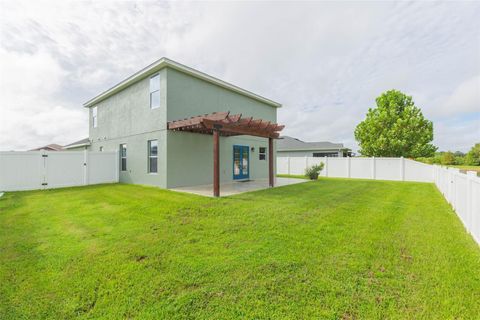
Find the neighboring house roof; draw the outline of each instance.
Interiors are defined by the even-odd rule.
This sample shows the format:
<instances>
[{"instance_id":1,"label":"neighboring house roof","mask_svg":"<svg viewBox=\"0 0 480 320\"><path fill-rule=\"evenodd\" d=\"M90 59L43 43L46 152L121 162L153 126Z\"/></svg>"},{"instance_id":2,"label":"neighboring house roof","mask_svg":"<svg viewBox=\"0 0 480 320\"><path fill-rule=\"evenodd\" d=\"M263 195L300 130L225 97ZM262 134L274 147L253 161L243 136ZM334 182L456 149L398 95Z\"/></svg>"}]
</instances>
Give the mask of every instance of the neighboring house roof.
<instances>
[{"instance_id":1,"label":"neighboring house roof","mask_svg":"<svg viewBox=\"0 0 480 320\"><path fill-rule=\"evenodd\" d=\"M323 141L324 142L305 142L295 138L288 136L282 136L277 142L277 151L291 151L314 150L349 150L341 143L335 143Z\"/></svg>"},{"instance_id":2,"label":"neighboring house roof","mask_svg":"<svg viewBox=\"0 0 480 320\"><path fill-rule=\"evenodd\" d=\"M63 150L63 147L61 145L55 144L51 144L41 147L29 150L30 151L48 150L53 151L59 151Z\"/></svg>"},{"instance_id":3,"label":"neighboring house roof","mask_svg":"<svg viewBox=\"0 0 480 320\"><path fill-rule=\"evenodd\" d=\"M90 141L89 138L85 138L78 141L76 141L70 144L64 146L63 148L66 149L74 148L83 146L87 146L90 145Z\"/></svg>"},{"instance_id":4,"label":"neighboring house roof","mask_svg":"<svg viewBox=\"0 0 480 320\"><path fill-rule=\"evenodd\" d=\"M84 107L90 107L103 100L124 89L130 85L166 67L170 67L171 68L189 75L217 85L227 89L241 94L274 107L281 107L281 104L256 94L224 81L169 59L165 57L163 57L141 70L117 84L116 85L84 103Z\"/></svg>"}]
</instances>

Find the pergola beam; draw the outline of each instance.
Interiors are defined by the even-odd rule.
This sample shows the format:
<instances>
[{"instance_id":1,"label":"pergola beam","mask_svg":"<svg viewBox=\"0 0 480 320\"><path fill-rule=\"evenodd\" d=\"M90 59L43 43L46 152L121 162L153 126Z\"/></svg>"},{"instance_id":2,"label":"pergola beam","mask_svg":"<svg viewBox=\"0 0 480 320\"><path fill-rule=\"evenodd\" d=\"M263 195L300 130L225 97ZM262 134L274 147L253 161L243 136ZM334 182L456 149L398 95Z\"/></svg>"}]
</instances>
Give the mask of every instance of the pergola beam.
<instances>
[{"instance_id":1,"label":"pergola beam","mask_svg":"<svg viewBox=\"0 0 480 320\"><path fill-rule=\"evenodd\" d=\"M253 119L252 117L242 118L242 114L230 115L230 112L218 112L170 122L168 124L168 129L176 131L186 131L207 134L213 134L213 129L216 127L219 131L219 135L225 136L242 135L249 135L270 138L268 137L276 138L280 137L278 131L281 131L285 127L268 121L264 121L261 119Z\"/></svg>"},{"instance_id":2,"label":"pergola beam","mask_svg":"<svg viewBox=\"0 0 480 320\"><path fill-rule=\"evenodd\" d=\"M271 137L274 138L278 138L279 134L275 132L263 130L260 128L254 128L239 126L235 125L225 124L221 122L213 121L205 119L203 122L205 128L213 130L217 126L221 132L231 133L241 135L249 135L267 138Z\"/></svg>"}]
</instances>

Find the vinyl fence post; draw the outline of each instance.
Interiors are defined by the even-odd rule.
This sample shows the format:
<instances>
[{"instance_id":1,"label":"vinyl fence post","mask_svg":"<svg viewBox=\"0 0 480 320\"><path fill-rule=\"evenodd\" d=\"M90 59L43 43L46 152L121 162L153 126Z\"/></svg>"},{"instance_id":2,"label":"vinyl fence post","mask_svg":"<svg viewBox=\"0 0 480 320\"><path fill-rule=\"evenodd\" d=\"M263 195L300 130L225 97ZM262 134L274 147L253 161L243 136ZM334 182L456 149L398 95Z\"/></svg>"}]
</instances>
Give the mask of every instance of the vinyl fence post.
<instances>
[{"instance_id":1,"label":"vinyl fence post","mask_svg":"<svg viewBox=\"0 0 480 320\"><path fill-rule=\"evenodd\" d=\"M290 156L287 156L287 174L290 175Z\"/></svg>"},{"instance_id":2,"label":"vinyl fence post","mask_svg":"<svg viewBox=\"0 0 480 320\"><path fill-rule=\"evenodd\" d=\"M87 150L84 150L84 155L83 172L84 179L83 183L84 185L88 185L88 172L89 168L88 163L88 154Z\"/></svg>"},{"instance_id":3,"label":"vinyl fence post","mask_svg":"<svg viewBox=\"0 0 480 320\"><path fill-rule=\"evenodd\" d=\"M457 189L456 191L457 183L457 176L456 172L453 171L452 174L452 188L453 192L452 196L453 196L452 204L455 211L457 211Z\"/></svg>"},{"instance_id":4,"label":"vinyl fence post","mask_svg":"<svg viewBox=\"0 0 480 320\"><path fill-rule=\"evenodd\" d=\"M375 164L375 157L373 157L371 158L372 164L372 179L376 180L375 179L375 175L376 177L375 172L376 171Z\"/></svg>"},{"instance_id":5,"label":"vinyl fence post","mask_svg":"<svg viewBox=\"0 0 480 320\"><path fill-rule=\"evenodd\" d=\"M467 217L466 222L467 226L467 230L471 233L472 233L473 221L473 215L474 213L472 203L474 195L473 192L473 185L474 181L473 181L476 176L476 172L474 171L467 171L467 209L466 207Z\"/></svg>"},{"instance_id":6,"label":"vinyl fence post","mask_svg":"<svg viewBox=\"0 0 480 320\"><path fill-rule=\"evenodd\" d=\"M349 156L347 156L347 177L350 178L351 176L351 157Z\"/></svg>"},{"instance_id":7,"label":"vinyl fence post","mask_svg":"<svg viewBox=\"0 0 480 320\"><path fill-rule=\"evenodd\" d=\"M405 160L403 156L401 158L401 181L405 181Z\"/></svg>"},{"instance_id":8,"label":"vinyl fence post","mask_svg":"<svg viewBox=\"0 0 480 320\"><path fill-rule=\"evenodd\" d=\"M328 158L329 157L325 156L325 175L326 177L330 176L328 174L329 169L328 166Z\"/></svg>"},{"instance_id":9,"label":"vinyl fence post","mask_svg":"<svg viewBox=\"0 0 480 320\"><path fill-rule=\"evenodd\" d=\"M45 189L48 187L46 187L49 180L47 175L48 171L48 155L47 151L43 150L44 151L40 151L39 154L42 160L41 160L43 165L42 166L42 171L43 169L41 176L42 176L41 189Z\"/></svg>"},{"instance_id":10,"label":"vinyl fence post","mask_svg":"<svg viewBox=\"0 0 480 320\"><path fill-rule=\"evenodd\" d=\"M305 156L305 169L307 169L309 165L308 160L308 156Z\"/></svg>"}]
</instances>

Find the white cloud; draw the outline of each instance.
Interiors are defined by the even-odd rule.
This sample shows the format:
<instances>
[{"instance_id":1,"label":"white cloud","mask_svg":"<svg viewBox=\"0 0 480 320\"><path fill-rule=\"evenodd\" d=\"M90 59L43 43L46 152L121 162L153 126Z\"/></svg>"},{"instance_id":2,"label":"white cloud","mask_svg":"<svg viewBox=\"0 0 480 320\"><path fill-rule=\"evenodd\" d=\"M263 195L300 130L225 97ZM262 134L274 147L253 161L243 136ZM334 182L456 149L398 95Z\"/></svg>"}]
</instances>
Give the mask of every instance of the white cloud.
<instances>
[{"instance_id":1,"label":"white cloud","mask_svg":"<svg viewBox=\"0 0 480 320\"><path fill-rule=\"evenodd\" d=\"M465 119L460 120L456 119L448 119L437 122L434 128L435 136L434 142L441 150L448 151L461 151L466 152L476 143L480 143L480 116L475 117L468 117Z\"/></svg>"},{"instance_id":2,"label":"white cloud","mask_svg":"<svg viewBox=\"0 0 480 320\"><path fill-rule=\"evenodd\" d=\"M469 113L476 112L480 113L480 75L470 78L460 84L447 99L441 111L443 113L448 115L462 113Z\"/></svg>"},{"instance_id":3,"label":"white cloud","mask_svg":"<svg viewBox=\"0 0 480 320\"><path fill-rule=\"evenodd\" d=\"M456 130L466 130L463 136L446 123L450 117L459 117L466 112L477 113L474 77L478 77L480 49L480 3L411 3L279 2L274 4L265 2L65 2L15 2L0 2L0 48L7 59L0 59L1 86L1 107L0 149L29 148L45 143L66 141L71 131L78 133L71 140L83 138L87 133L86 113L80 104L163 55L283 103L285 107L279 110L279 121L287 125L285 133L307 140L332 140L356 148L352 131L380 93L393 87L412 95L427 116L435 121L437 144L452 149L475 142L467 133L466 119L452 123ZM63 119L49 125L51 131L44 131L46 118L54 117L52 110ZM23 79L26 67L36 74L36 79ZM33 121L31 113L48 116ZM70 123L72 130L62 128L64 123ZM451 137L453 133L467 138ZM7 114L10 119L8 124L4 119ZM25 129L19 123L29 124Z\"/></svg>"},{"instance_id":4,"label":"white cloud","mask_svg":"<svg viewBox=\"0 0 480 320\"><path fill-rule=\"evenodd\" d=\"M14 53L0 49L0 61L2 61L2 74L0 78L0 90L2 97L2 102L0 112L0 149L5 150L14 149L27 149L33 147L55 142L64 144L77 138L79 133L86 134L86 115L85 110L69 108L55 104L55 99L53 98L61 87L62 81L69 76L48 53L41 51L34 53Z\"/></svg>"}]
</instances>

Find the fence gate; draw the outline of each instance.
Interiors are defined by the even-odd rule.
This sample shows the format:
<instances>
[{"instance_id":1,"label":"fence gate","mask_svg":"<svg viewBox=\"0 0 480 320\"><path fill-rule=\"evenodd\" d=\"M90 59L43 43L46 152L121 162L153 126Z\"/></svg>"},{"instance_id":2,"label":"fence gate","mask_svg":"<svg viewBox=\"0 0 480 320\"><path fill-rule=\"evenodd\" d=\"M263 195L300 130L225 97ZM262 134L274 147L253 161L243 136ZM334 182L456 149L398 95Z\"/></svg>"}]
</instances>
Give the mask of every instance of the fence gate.
<instances>
[{"instance_id":1,"label":"fence gate","mask_svg":"<svg viewBox=\"0 0 480 320\"><path fill-rule=\"evenodd\" d=\"M118 164L116 152L66 151L49 152L47 151L28 151L26 152L0 152L0 191L13 191L55 188L84 185L98 183L118 182Z\"/></svg>"}]
</instances>

